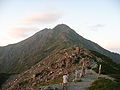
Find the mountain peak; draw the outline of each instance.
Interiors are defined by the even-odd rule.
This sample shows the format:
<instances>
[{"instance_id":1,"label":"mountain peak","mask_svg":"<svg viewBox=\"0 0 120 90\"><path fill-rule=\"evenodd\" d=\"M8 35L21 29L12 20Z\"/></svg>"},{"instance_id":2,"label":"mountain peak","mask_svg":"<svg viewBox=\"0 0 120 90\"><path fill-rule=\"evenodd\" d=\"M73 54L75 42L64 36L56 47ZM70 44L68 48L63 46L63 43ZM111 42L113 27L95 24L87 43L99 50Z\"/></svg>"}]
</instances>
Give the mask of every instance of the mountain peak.
<instances>
[{"instance_id":1,"label":"mountain peak","mask_svg":"<svg viewBox=\"0 0 120 90\"><path fill-rule=\"evenodd\" d=\"M57 27L56 25L54 29L70 29L70 27L68 25L64 24L58 24Z\"/></svg>"},{"instance_id":2,"label":"mountain peak","mask_svg":"<svg viewBox=\"0 0 120 90\"><path fill-rule=\"evenodd\" d=\"M59 24L55 27L70 27L68 25L64 24Z\"/></svg>"},{"instance_id":3,"label":"mountain peak","mask_svg":"<svg viewBox=\"0 0 120 90\"><path fill-rule=\"evenodd\" d=\"M58 25L52 29L44 29L38 32L34 35L23 41L13 45L11 45L4 47L0 47L0 72L3 72L18 73L28 69L29 68L47 56L52 52L55 51L74 45L77 45L84 48L91 50L96 51L110 57L111 58L115 61L118 62L120 62L120 55L114 54L104 49L95 43L91 41L84 38L75 32L75 31L65 24L60 24Z\"/></svg>"}]
</instances>

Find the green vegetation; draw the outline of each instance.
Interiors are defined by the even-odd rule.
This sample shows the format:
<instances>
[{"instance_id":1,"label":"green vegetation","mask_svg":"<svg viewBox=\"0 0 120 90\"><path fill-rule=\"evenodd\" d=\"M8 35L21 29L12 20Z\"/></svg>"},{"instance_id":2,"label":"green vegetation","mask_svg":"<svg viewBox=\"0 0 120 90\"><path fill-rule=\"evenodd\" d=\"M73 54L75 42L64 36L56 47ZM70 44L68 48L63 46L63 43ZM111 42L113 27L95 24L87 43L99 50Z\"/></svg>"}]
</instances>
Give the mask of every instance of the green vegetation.
<instances>
[{"instance_id":1,"label":"green vegetation","mask_svg":"<svg viewBox=\"0 0 120 90\"><path fill-rule=\"evenodd\" d=\"M58 90L60 89L56 87L56 88L49 87L47 90Z\"/></svg>"},{"instance_id":2,"label":"green vegetation","mask_svg":"<svg viewBox=\"0 0 120 90\"><path fill-rule=\"evenodd\" d=\"M11 74L1 73L0 74L0 88L2 84L8 79Z\"/></svg>"},{"instance_id":3,"label":"green vegetation","mask_svg":"<svg viewBox=\"0 0 120 90\"><path fill-rule=\"evenodd\" d=\"M56 87L55 90L59 90L60 89Z\"/></svg>"},{"instance_id":4,"label":"green vegetation","mask_svg":"<svg viewBox=\"0 0 120 90\"><path fill-rule=\"evenodd\" d=\"M94 82L93 82L91 86L90 85L89 90L120 90L120 83L111 81L111 80L103 78L99 78Z\"/></svg>"},{"instance_id":5,"label":"green vegetation","mask_svg":"<svg viewBox=\"0 0 120 90\"><path fill-rule=\"evenodd\" d=\"M120 64L116 64L116 63L112 61L112 59L106 56L95 51L91 51L91 53L92 53L96 56L102 59L104 61L100 62L99 63L96 59L95 61L97 61L98 67L101 63L102 67L101 73L104 74L110 75L111 74L120 74ZM93 70L98 73L98 68L99 67L93 69Z\"/></svg>"},{"instance_id":6,"label":"green vegetation","mask_svg":"<svg viewBox=\"0 0 120 90\"><path fill-rule=\"evenodd\" d=\"M78 80L74 81L76 82L82 82L82 80L80 79Z\"/></svg>"},{"instance_id":7,"label":"green vegetation","mask_svg":"<svg viewBox=\"0 0 120 90\"><path fill-rule=\"evenodd\" d=\"M78 64L80 60L81 58L82 60L82 56L77 54L76 55L77 58L73 61L73 64Z\"/></svg>"},{"instance_id":8,"label":"green vegetation","mask_svg":"<svg viewBox=\"0 0 120 90\"><path fill-rule=\"evenodd\" d=\"M58 78L54 80L53 81L40 83L39 86L48 86L49 85L62 83L62 77Z\"/></svg>"},{"instance_id":9,"label":"green vegetation","mask_svg":"<svg viewBox=\"0 0 120 90\"><path fill-rule=\"evenodd\" d=\"M114 77L116 82L120 82L120 74L110 74L109 76L113 77L113 79Z\"/></svg>"},{"instance_id":10,"label":"green vegetation","mask_svg":"<svg viewBox=\"0 0 120 90\"><path fill-rule=\"evenodd\" d=\"M73 61L73 64L78 64L80 60L81 59L77 59Z\"/></svg>"},{"instance_id":11,"label":"green vegetation","mask_svg":"<svg viewBox=\"0 0 120 90\"><path fill-rule=\"evenodd\" d=\"M118 64L112 61L112 59L106 56L95 51L91 51L91 53L92 53L99 58L100 58L104 61L98 61L98 60L94 58L98 65L98 67L93 69L94 71L98 73L98 69L100 64L102 65L101 72L102 74L106 74L116 79L115 80L114 82L108 79L102 78L98 78L98 80L97 80L93 83L91 87L88 88L91 90L120 90L120 64Z\"/></svg>"}]
</instances>

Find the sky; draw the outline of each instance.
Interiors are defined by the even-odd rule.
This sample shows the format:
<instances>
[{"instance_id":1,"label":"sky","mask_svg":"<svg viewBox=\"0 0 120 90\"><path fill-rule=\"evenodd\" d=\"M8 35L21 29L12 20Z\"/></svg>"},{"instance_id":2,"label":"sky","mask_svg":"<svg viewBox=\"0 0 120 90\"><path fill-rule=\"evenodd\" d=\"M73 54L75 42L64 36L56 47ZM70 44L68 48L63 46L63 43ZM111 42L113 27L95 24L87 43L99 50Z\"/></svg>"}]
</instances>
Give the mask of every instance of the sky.
<instances>
[{"instance_id":1,"label":"sky","mask_svg":"<svg viewBox=\"0 0 120 90\"><path fill-rule=\"evenodd\" d=\"M0 0L0 46L5 46L9 44L13 44L21 41L31 36L37 32L45 28L52 28L59 24L63 24L62 23L66 24L77 32L77 33L85 38L90 40L98 44L104 48L113 52L116 52L120 54L120 0Z\"/></svg>"}]
</instances>

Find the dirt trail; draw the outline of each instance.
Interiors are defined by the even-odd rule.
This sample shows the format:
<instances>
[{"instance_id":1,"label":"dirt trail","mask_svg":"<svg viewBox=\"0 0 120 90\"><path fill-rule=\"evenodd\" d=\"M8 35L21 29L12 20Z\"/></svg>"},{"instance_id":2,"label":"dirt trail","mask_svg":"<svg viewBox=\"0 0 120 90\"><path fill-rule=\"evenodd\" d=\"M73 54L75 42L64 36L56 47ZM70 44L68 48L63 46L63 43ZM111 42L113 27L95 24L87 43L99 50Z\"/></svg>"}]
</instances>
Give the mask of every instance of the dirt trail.
<instances>
[{"instance_id":1,"label":"dirt trail","mask_svg":"<svg viewBox=\"0 0 120 90\"><path fill-rule=\"evenodd\" d=\"M112 80L114 79L106 75L99 75L95 72L92 70L88 70L86 75L80 79L83 81L79 82L74 83L76 82L69 82L68 85L68 90L86 90L87 88L88 87L89 87L91 83L95 81L98 77L102 77L107 78ZM61 85L59 84L53 84L55 85L51 85L47 87L51 87L55 89L56 88L60 88L57 90L62 90L61 87ZM48 89L44 89L42 90L46 90Z\"/></svg>"},{"instance_id":2,"label":"dirt trail","mask_svg":"<svg viewBox=\"0 0 120 90\"><path fill-rule=\"evenodd\" d=\"M68 90L85 90L90 84L96 80L98 76L96 76L98 75L92 72L90 71L92 70L88 70L86 75L82 78L80 79L83 81L79 82L74 83L76 82L69 82L68 86ZM62 90L60 84L53 84L55 85L51 85L50 87L55 88L59 88L59 90ZM45 90L47 89L42 89ZM48 87L49 87L49 86L48 85Z\"/></svg>"}]
</instances>

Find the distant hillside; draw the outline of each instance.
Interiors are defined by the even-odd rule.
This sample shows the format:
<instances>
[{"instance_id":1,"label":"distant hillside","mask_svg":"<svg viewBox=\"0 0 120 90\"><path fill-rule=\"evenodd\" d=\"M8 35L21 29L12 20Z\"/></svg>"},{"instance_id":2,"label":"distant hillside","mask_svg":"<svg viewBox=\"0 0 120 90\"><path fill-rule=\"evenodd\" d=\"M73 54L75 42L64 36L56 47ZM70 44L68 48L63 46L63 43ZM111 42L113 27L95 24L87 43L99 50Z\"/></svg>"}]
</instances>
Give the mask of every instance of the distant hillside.
<instances>
[{"instance_id":1,"label":"distant hillside","mask_svg":"<svg viewBox=\"0 0 120 90\"><path fill-rule=\"evenodd\" d=\"M106 50L95 43L91 41L84 38L78 34L72 29L68 26L64 24L59 24L61 25L57 25L55 28L51 29L44 29L36 33L36 34L29 38L21 42L14 44L3 47L0 47L0 72L11 73L19 73L24 71L28 69L32 66L34 65L49 55L49 54L62 49L65 48L75 45L77 45L81 47L95 51L96 51L109 57L113 59L115 62L120 63L120 55L118 54L116 54Z\"/></svg>"}]
</instances>

